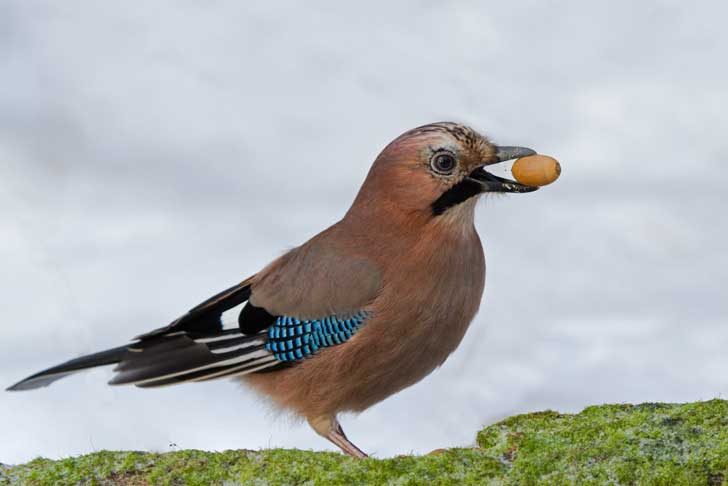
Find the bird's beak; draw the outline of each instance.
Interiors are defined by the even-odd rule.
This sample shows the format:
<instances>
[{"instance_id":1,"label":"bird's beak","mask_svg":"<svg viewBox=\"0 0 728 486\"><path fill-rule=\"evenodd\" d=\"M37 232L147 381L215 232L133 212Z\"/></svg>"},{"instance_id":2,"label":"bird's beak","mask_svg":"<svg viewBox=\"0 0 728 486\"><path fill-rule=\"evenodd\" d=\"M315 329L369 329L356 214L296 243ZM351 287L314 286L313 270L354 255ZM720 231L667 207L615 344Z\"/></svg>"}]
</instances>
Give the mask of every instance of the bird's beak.
<instances>
[{"instance_id":1,"label":"bird's beak","mask_svg":"<svg viewBox=\"0 0 728 486\"><path fill-rule=\"evenodd\" d=\"M468 179L478 182L482 186L481 192L498 192L523 193L535 191L539 187L525 185L515 181L496 176L486 171L484 166L491 165L526 156L535 155L535 151L529 148L513 146L498 146L495 155L491 160L485 162L468 176Z\"/></svg>"}]
</instances>

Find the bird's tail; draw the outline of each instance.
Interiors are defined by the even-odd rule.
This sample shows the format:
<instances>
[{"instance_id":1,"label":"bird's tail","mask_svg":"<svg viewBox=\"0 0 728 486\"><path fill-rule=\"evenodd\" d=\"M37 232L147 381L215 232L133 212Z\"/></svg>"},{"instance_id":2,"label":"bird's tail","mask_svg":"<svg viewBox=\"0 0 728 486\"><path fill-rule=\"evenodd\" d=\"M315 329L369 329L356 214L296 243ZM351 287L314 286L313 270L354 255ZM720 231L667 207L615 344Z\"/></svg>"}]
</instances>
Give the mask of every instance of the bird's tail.
<instances>
[{"instance_id":1,"label":"bird's tail","mask_svg":"<svg viewBox=\"0 0 728 486\"><path fill-rule=\"evenodd\" d=\"M273 368L280 364L265 347L267 336L265 332L250 336L241 334L238 329L221 330L213 335L199 336L181 332L160 336L74 359L30 376L7 389L13 391L28 390L46 386L57 380L75 372L106 365L116 364L114 378L108 383L113 385L132 384L141 387L157 387L189 381L200 381L248 373Z\"/></svg>"},{"instance_id":2,"label":"bird's tail","mask_svg":"<svg viewBox=\"0 0 728 486\"><path fill-rule=\"evenodd\" d=\"M87 369L119 363L122 359L128 348L127 346L121 346L74 359L32 375L8 388L7 391L17 391L28 390L47 386L53 382L70 374Z\"/></svg>"}]
</instances>

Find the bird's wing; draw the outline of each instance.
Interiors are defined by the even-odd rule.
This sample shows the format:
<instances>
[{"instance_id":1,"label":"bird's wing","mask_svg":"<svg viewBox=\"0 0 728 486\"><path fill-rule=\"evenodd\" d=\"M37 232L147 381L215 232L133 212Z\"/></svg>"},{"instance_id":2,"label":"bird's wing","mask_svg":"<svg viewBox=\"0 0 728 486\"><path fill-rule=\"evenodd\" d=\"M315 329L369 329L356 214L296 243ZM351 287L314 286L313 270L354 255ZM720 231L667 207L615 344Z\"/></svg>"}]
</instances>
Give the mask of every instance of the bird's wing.
<instances>
[{"instance_id":1,"label":"bird's wing","mask_svg":"<svg viewBox=\"0 0 728 486\"><path fill-rule=\"evenodd\" d=\"M82 370L104 365L117 364L111 384L133 384L140 387L157 387L189 381L200 381L261 371L267 371L290 365L315 354L322 348L339 344L350 338L372 314L367 307L375 298L381 287L381 276L376 266L366 259L346 253L321 241L314 240L285 254L259 273L201 303L168 325L137 337L134 343L74 359L31 376L13 386L12 390L25 390L45 386L65 376Z\"/></svg>"},{"instance_id":2,"label":"bird's wing","mask_svg":"<svg viewBox=\"0 0 728 486\"><path fill-rule=\"evenodd\" d=\"M199 305L169 325L139 337L139 346L133 347L116 368L118 374L111 383L118 384L134 383L139 386L158 386L187 381L196 381L268 370L291 365L315 354L322 348L343 343L356 333L372 314L368 307L381 289L381 273L373 262L344 249L325 233L288 252L257 274L238 285L218 294Z\"/></svg>"},{"instance_id":3,"label":"bird's wing","mask_svg":"<svg viewBox=\"0 0 728 486\"><path fill-rule=\"evenodd\" d=\"M266 347L278 361L291 364L311 356L322 348L340 344L352 337L372 314L369 307L381 291L382 283L381 271L372 261L326 239L314 240L281 257L252 280L250 300L241 314L241 329L253 323L268 322ZM255 321L244 318L246 311L258 317ZM264 313L269 319L259 317Z\"/></svg>"}]
</instances>

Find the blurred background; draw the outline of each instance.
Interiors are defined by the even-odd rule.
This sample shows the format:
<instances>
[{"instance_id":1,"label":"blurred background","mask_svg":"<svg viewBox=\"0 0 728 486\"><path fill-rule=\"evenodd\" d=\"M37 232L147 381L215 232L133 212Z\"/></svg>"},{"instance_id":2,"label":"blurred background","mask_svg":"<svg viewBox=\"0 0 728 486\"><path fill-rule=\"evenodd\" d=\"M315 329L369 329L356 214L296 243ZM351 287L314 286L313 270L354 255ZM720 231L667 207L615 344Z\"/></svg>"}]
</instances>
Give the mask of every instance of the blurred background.
<instances>
[{"instance_id":1,"label":"blurred background","mask_svg":"<svg viewBox=\"0 0 728 486\"><path fill-rule=\"evenodd\" d=\"M363 449L380 457L472 444L478 428L515 413L551 409L570 412L604 402L693 401L724 396L728 391L727 202L728 104L724 2L477 2L244 2L65 2L11 0L0 3L0 386L4 388L32 372L82 354L121 344L139 333L164 325L212 294L239 281L343 216L378 151L404 130L437 120L466 122L499 143L530 146L562 161L561 180L531 195L490 198L481 203L476 217L489 265L482 309L457 352L432 376L358 416L342 418L347 433ZM75 376L34 393L0 393L0 463L22 462L39 455L54 458L103 449L165 450L286 447L334 449L304 426L280 419L248 390L227 381L151 390L106 387L110 369Z\"/></svg>"}]
</instances>

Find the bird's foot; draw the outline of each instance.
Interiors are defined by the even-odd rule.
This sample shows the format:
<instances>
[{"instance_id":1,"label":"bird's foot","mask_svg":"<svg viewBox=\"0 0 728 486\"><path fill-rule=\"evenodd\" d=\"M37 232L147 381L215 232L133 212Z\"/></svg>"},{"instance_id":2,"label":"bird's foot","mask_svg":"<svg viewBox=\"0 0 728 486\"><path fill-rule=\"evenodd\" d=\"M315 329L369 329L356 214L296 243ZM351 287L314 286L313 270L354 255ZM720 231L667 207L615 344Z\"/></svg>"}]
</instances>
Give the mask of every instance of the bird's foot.
<instances>
[{"instance_id":1,"label":"bird's foot","mask_svg":"<svg viewBox=\"0 0 728 486\"><path fill-rule=\"evenodd\" d=\"M311 426L317 433L331 442L341 449L346 454L352 457L363 459L369 456L361 450L347 438L343 430L336 417L320 417L307 420Z\"/></svg>"}]
</instances>

